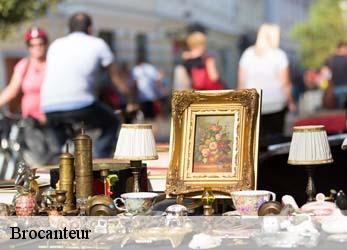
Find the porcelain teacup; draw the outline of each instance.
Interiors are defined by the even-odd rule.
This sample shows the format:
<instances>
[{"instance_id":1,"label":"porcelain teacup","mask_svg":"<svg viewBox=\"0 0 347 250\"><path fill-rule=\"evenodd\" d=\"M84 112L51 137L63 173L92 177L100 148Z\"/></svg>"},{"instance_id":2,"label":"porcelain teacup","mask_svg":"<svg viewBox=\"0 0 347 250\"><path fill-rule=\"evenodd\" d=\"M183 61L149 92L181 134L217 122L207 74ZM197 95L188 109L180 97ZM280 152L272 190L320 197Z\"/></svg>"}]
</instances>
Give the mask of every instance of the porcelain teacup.
<instances>
[{"instance_id":1,"label":"porcelain teacup","mask_svg":"<svg viewBox=\"0 0 347 250\"><path fill-rule=\"evenodd\" d=\"M142 214L146 214L150 212L157 196L158 196L158 194L150 192L133 192L129 193L125 193L121 195L121 198L116 198L114 201L116 208L121 211L125 211L125 212L133 215ZM117 205L118 200L124 203L124 208Z\"/></svg>"},{"instance_id":2,"label":"porcelain teacup","mask_svg":"<svg viewBox=\"0 0 347 250\"><path fill-rule=\"evenodd\" d=\"M237 211L242 215L249 215L253 216L258 215L258 210L259 208L263 203L271 200L274 201L276 200L276 196L275 193L269 191L263 190L244 190L246 191L241 191L231 192L231 196L233 201L233 203Z\"/></svg>"}]
</instances>

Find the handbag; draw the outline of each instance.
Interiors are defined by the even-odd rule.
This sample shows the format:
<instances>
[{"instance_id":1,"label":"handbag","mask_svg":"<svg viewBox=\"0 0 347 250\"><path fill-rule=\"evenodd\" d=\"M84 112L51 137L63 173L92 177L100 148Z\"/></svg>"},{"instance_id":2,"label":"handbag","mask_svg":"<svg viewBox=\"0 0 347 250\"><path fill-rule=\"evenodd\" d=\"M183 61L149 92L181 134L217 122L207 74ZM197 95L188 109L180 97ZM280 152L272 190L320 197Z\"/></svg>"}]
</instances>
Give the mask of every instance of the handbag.
<instances>
[{"instance_id":1,"label":"handbag","mask_svg":"<svg viewBox=\"0 0 347 250\"><path fill-rule=\"evenodd\" d=\"M219 80L214 81L210 79L207 69L206 64L206 62L209 57L207 56L203 56L203 67L192 67L191 72L192 84L192 88L196 90L219 90L223 89L223 85L221 81Z\"/></svg>"}]
</instances>

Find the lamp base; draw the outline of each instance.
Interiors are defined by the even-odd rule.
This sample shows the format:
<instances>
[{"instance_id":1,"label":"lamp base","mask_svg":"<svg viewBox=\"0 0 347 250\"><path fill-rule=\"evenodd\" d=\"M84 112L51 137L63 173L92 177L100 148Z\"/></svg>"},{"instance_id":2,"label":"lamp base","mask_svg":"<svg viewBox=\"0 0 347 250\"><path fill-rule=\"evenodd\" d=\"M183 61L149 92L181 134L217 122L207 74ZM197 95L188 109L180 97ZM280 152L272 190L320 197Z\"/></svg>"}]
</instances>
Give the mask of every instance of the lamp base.
<instances>
[{"instance_id":1,"label":"lamp base","mask_svg":"<svg viewBox=\"0 0 347 250\"><path fill-rule=\"evenodd\" d=\"M311 202L315 200L316 190L316 189L313 178L314 168L311 166L307 166L306 169L308 175L308 179L306 189L306 193L308 197L308 202Z\"/></svg>"},{"instance_id":2,"label":"lamp base","mask_svg":"<svg viewBox=\"0 0 347 250\"><path fill-rule=\"evenodd\" d=\"M140 169L142 166L142 161L130 161L130 169L132 173L134 178L133 187L133 192L140 192L139 179Z\"/></svg>"}]
</instances>

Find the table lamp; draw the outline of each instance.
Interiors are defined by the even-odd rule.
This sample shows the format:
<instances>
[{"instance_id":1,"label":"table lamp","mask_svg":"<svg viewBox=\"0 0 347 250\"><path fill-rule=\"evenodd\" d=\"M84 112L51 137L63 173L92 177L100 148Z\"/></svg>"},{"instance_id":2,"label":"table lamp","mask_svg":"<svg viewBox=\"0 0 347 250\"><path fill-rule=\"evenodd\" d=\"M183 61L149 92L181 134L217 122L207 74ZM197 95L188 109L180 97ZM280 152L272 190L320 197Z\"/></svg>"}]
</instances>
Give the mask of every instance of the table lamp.
<instances>
[{"instance_id":1,"label":"table lamp","mask_svg":"<svg viewBox=\"0 0 347 250\"><path fill-rule=\"evenodd\" d=\"M134 181L133 192L140 192L139 183L139 175L142 165L142 160L154 160L158 159L158 154L157 154L155 141L152 130L152 125L148 124L122 124L117 143L116 149L114 155L114 159L125 160L130 160L130 168L134 177Z\"/></svg>"},{"instance_id":2,"label":"table lamp","mask_svg":"<svg viewBox=\"0 0 347 250\"><path fill-rule=\"evenodd\" d=\"M332 163L333 161L329 145L326 131L324 126L320 125L313 126L300 126L294 127L293 132L292 140L291 142L288 160L288 164L293 165L304 166L308 174L308 180L306 189L306 193L308 196L308 202L313 201L316 191L314 182L313 177L313 173L316 166L324 164Z\"/></svg>"}]
</instances>

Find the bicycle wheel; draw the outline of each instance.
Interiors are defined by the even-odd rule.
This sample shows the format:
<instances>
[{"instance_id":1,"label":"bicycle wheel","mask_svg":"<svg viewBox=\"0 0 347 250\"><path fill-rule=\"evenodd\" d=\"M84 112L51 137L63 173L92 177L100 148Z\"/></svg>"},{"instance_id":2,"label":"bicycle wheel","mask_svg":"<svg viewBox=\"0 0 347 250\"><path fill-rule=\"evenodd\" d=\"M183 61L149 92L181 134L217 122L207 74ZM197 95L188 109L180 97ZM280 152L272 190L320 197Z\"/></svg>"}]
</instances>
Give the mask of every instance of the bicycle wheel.
<instances>
[{"instance_id":1,"label":"bicycle wheel","mask_svg":"<svg viewBox=\"0 0 347 250\"><path fill-rule=\"evenodd\" d=\"M16 171L16 164L17 164L16 160L10 153L6 151L2 151L1 153L0 151L0 179L4 179L7 180L12 179L15 177Z\"/></svg>"}]
</instances>

